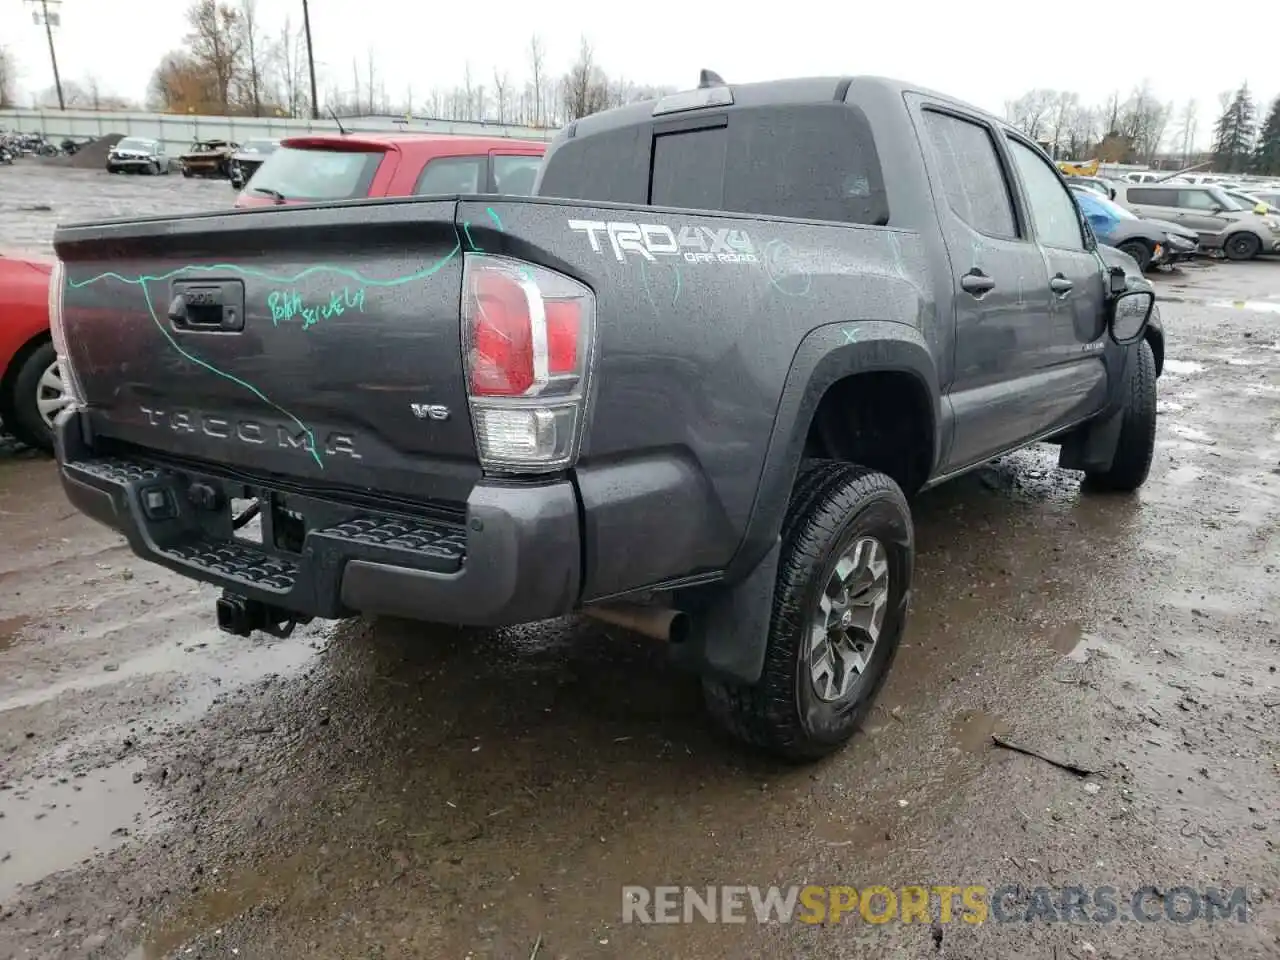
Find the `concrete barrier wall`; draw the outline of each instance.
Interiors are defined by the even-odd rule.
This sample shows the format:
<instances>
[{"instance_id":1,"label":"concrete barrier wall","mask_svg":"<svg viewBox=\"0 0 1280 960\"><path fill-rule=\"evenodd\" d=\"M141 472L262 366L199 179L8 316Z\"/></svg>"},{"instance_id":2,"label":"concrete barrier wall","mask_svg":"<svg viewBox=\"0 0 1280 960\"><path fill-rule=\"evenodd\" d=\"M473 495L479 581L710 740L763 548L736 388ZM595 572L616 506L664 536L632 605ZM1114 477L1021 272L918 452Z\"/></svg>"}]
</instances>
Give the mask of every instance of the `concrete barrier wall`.
<instances>
[{"instance_id":1,"label":"concrete barrier wall","mask_svg":"<svg viewBox=\"0 0 1280 960\"><path fill-rule=\"evenodd\" d=\"M330 119L258 118L76 110L37 110L0 108L0 128L21 132L40 132L55 143L65 137L99 136L111 133L159 139L172 157L185 152L194 140L217 139L241 143L250 139L279 138L316 132L337 133L337 125ZM407 122L386 116L343 118L343 127L354 132L383 132L400 130L458 135L507 137L519 139L550 140L556 130L492 123L438 120L414 117Z\"/></svg>"}]
</instances>

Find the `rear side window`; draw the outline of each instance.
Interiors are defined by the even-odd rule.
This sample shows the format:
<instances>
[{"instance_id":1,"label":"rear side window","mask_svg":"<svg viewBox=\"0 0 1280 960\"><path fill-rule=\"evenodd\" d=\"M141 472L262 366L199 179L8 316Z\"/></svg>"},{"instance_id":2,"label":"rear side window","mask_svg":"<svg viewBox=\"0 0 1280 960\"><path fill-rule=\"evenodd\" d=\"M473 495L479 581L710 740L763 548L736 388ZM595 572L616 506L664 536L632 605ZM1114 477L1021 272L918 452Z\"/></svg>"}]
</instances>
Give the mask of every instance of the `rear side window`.
<instances>
[{"instance_id":1,"label":"rear side window","mask_svg":"<svg viewBox=\"0 0 1280 960\"><path fill-rule=\"evenodd\" d=\"M507 195L531 195L542 157L535 156L494 155L492 159L496 193Z\"/></svg>"},{"instance_id":2,"label":"rear side window","mask_svg":"<svg viewBox=\"0 0 1280 960\"><path fill-rule=\"evenodd\" d=\"M643 204L648 202L651 127L647 124L637 124L580 138L572 137L560 141L548 156L537 191L539 196L561 197L590 202L613 201L624 203Z\"/></svg>"},{"instance_id":3,"label":"rear side window","mask_svg":"<svg viewBox=\"0 0 1280 960\"><path fill-rule=\"evenodd\" d=\"M1126 196L1129 203L1174 207L1178 206L1178 193L1175 189L1161 188L1136 187L1127 189Z\"/></svg>"},{"instance_id":4,"label":"rear side window","mask_svg":"<svg viewBox=\"0 0 1280 960\"><path fill-rule=\"evenodd\" d=\"M485 157L479 156L462 157L438 157L431 160L425 165L416 182L413 195L479 194L483 192Z\"/></svg>"},{"instance_id":5,"label":"rear side window","mask_svg":"<svg viewBox=\"0 0 1280 960\"><path fill-rule=\"evenodd\" d=\"M724 189L724 209L732 211L863 224L888 224L890 215L879 159L870 125L859 109L834 103L749 110L731 115Z\"/></svg>"},{"instance_id":6,"label":"rear side window","mask_svg":"<svg viewBox=\"0 0 1280 960\"><path fill-rule=\"evenodd\" d=\"M1223 207L1208 190L1178 190L1177 206L1196 210L1211 211L1215 208Z\"/></svg>"},{"instance_id":7,"label":"rear side window","mask_svg":"<svg viewBox=\"0 0 1280 960\"><path fill-rule=\"evenodd\" d=\"M278 193L291 200L312 201L340 200L366 197L374 176L383 156L382 151L365 151L310 149L282 146L268 156L252 178L247 188L251 192Z\"/></svg>"},{"instance_id":8,"label":"rear side window","mask_svg":"<svg viewBox=\"0 0 1280 960\"><path fill-rule=\"evenodd\" d=\"M938 159L942 183L950 208L968 225L979 232L994 237L1012 239L1018 236L1016 221L1008 186L994 141L988 129L983 125L933 110L925 110L923 114L928 135Z\"/></svg>"}]
</instances>

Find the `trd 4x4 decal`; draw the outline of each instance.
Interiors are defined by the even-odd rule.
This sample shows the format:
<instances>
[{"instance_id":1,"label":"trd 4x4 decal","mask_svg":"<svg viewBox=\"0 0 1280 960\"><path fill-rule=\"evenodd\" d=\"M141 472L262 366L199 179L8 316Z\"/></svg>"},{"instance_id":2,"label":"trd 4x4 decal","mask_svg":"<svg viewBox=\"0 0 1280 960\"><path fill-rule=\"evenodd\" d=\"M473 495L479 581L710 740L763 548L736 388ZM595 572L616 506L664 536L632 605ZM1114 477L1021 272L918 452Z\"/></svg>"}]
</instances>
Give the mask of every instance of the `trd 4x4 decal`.
<instances>
[{"instance_id":1,"label":"trd 4x4 decal","mask_svg":"<svg viewBox=\"0 0 1280 960\"><path fill-rule=\"evenodd\" d=\"M570 220L566 223L570 229L586 235L594 252L603 253L601 234L606 237L613 254L619 262L625 262L628 253L636 254L653 263L660 257L676 256L690 263L758 263L754 245L744 230L730 228L717 229L688 224L677 231L664 224Z\"/></svg>"}]
</instances>

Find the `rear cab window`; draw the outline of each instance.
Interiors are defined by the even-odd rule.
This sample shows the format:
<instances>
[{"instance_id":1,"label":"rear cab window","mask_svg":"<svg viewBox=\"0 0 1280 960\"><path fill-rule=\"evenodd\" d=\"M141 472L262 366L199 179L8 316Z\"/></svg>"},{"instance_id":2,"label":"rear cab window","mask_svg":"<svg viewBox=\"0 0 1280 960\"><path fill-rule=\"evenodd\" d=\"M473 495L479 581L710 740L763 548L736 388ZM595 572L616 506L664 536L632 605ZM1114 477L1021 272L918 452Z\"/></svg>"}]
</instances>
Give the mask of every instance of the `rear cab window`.
<instances>
[{"instance_id":1,"label":"rear cab window","mask_svg":"<svg viewBox=\"0 0 1280 960\"><path fill-rule=\"evenodd\" d=\"M609 201L736 213L865 224L888 224L889 210L880 164L869 124L859 109L840 103L739 107L695 117L665 118L562 142L544 171L538 194L588 201Z\"/></svg>"},{"instance_id":2,"label":"rear cab window","mask_svg":"<svg viewBox=\"0 0 1280 960\"><path fill-rule=\"evenodd\" d=\"M322 148L281 146L268 156L253 177L247 189L252 192L281 194L286 199L308 202L366 198L375 174L384 156L381 150L330 150Z\"/></svg>"}]
</instances>

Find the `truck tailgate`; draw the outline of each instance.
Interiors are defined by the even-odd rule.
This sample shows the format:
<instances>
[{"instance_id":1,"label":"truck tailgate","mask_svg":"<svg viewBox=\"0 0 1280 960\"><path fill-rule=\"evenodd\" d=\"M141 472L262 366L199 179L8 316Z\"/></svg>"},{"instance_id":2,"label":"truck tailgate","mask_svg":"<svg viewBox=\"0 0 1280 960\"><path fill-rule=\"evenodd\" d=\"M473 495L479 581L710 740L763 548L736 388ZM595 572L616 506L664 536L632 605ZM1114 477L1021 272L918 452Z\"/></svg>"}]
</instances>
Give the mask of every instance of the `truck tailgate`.
<instances>
[{"instance_id":1,"label":"truck tailgate","mask_svg":"<svg viewBox=\"0 0 1280 960\"><path fill-rule=\"evenodd\" d=\"M93 435L180 457L219 464L247 473L292 477L311 484L380 491L416 499L462 501L480 474L467 407L459 315L463 256L454 221L454 199L382 206L352 205L350 210L302 207L59 228L54 244L66 272L62 306L68 353L86 401Z\"/></svg>"}]
</instances>

